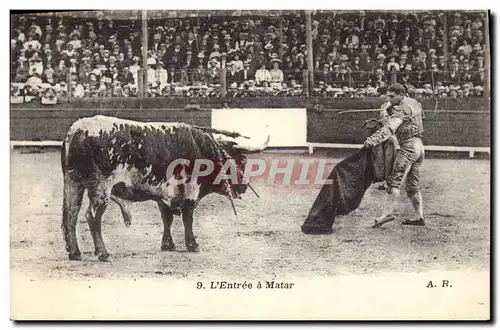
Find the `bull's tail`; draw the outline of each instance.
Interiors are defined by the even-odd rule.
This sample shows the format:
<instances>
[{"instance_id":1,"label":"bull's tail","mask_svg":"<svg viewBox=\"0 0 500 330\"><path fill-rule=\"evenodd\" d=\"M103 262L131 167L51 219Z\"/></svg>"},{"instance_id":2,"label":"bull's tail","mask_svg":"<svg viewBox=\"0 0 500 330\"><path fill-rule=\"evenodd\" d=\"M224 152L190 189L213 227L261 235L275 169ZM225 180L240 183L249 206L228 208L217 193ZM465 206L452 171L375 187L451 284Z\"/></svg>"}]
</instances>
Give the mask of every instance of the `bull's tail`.
<instances>
[{"instance_id":1,"label":"bull's tail","mask_svg":"<svg viewBox=\"0 0 500 330\"><path fill-rule=\"evenodd\" d=\"M66 250L69 251L69 245L71 232L72 223L76 221L77 216L80 209L84 191L83 185L81 183L77 182L70 177L69 159L71 143L74 135L73 130L70 130L62 143L61 150L61 165L63 177L63 190L62 213L61 229L66 243Z\"/></svg>"}]
</instances>

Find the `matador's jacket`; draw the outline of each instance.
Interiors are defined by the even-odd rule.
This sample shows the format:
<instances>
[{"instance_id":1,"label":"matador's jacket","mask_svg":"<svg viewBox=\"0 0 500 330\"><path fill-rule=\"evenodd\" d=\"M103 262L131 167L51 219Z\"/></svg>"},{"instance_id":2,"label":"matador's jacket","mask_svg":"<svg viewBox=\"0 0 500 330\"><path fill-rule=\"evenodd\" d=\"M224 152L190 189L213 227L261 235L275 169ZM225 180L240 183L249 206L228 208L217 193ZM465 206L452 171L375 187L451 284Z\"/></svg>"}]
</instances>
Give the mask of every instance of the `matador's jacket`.
<instances>
[{"instance_id":1,"label":"matador's jacket","mask_svg":"<svg viewBox=\"0 0 500 330\"><path fill-rule=\"evenodd\" d=\"M375 146L389 139L394 134L400 144L406 140L413 137L418 137L422 138L422 134L424 130L422 121L423 117L422 106L417 100L406 97L393 97L389 102L392 104L385 110L387 113L387 118L383 118L384 126L366 139L366 140L371 146ZM391 125L391 118L398 118L403 122L397 126Z\"/></svg>"}]
</instances>

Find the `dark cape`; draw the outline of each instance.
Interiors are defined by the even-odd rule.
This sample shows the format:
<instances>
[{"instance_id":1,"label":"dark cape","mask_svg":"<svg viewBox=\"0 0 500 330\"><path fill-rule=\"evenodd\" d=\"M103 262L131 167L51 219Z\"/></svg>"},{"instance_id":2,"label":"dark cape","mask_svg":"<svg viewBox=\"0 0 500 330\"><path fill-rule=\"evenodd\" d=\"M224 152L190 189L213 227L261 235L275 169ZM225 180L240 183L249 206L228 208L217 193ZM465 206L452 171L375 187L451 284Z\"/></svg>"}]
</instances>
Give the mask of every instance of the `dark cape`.
<instances>
[{"instance_id":1,"label":"dark cape","mask_svg":"<svg viewBox=\"0 0 500 330\"><path fill-rule=\"evenodd\" d=\"M333 182L328 184L323 185L302 227L302 232L309 234L331 234L333 230L332 227L336 216L342 215L346 215L358 208L362 200L367 189L374 183L384 181L391 172L396 153L396 145L393 140L388 140L370 149L363 149L354 153L335 165L328 177ZM366 121L365 125L372 133L382 126L377 120Z\"/></svg>"}]
</instances>

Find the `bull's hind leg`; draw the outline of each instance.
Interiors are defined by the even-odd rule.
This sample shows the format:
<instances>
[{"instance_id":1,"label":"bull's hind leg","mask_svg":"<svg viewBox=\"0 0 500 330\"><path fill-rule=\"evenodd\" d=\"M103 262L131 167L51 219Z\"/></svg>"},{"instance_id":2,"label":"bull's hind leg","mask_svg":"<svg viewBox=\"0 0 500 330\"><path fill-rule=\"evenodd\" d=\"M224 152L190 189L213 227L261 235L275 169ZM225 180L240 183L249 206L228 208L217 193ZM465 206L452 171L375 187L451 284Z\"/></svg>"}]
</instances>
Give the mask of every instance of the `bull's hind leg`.
<instances>
[{"instance_id":1,"label":"bull's hind leg","mask_svg":"<svg viewBox=\"0 0 500 330\"><path fill-rule=\"evenodd\" d=\"M173 222L173 214L170 209L163 201L159 200L157 203L160 210L161 215L164 226L164 230L162 238L161 247L161 251L175 251L175 246L171 234L171 226Z\"/></svg>"},{"instance_id":2,"label":"bull's hind leg","mask_svg":"<svg viewBox=\"0 0 500 330\"><path fill-rule=\"evenodd\" d=\"M88 222L95 247L95 253L98 257L98 261L108 261L109 254L103 241L101 230L102 216L106 210L109 203L111 190L106 183L106 181L96 187L90 188L88 193L89 201L89 206L85 215Z\"/></svg>"},{"instance_id":3,"label":"bull's hind leg","mask_svg":"<svg viewBox=\"0 0 500 330\"><path fill-rule=\"evenodd\" d=\"M195 239L193 232L193 214L195 206L195 200L184 200L182 207L182 217L184 225L185 231L185 241L186 247L188 252L199 252L199 247Z\"/></svg>"},{"instance_id":4,"label":"bull's hind leg","mask_svg":"<svg viewBox=\"0 0 500 330\"><path fill-rule=\"evenodd\" d=\"M66 250L68 253L69 260L81 260L81 253L79 249L76 234L76 226L79 212L81 207L84 191L85 189L83 185L69 178L67 178L64 183L63 203L62 228L66 244Z\"/></svg>"}]
</instances>

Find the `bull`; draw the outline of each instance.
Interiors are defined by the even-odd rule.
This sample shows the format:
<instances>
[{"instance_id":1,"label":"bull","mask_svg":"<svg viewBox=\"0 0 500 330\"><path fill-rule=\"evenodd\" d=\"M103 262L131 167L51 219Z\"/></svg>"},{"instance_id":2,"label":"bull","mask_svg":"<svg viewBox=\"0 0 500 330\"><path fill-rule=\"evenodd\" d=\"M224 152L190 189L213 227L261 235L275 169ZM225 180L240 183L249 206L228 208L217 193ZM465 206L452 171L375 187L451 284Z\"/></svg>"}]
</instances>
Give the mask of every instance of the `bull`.
<instances>
[{"instance_id":1,"label":"bull","mask_svg":"<svg viewBox=\"0 0 500 330\"><path fill-rule=\"evenodd\" d=\"M76 225L85 190L90 204L85 214L99 261L108 261L109 255L102 238L101 219L111 201L118 203L126 226L131 224L132 218L128 208L130 203L146 201L155 201L159 208L164 227L161 243L161 251L174 251L175 247L170 231L174 214L182 217L185 233L185 244L188 252L195 252L200 249L193 234L193 212L199 201L212 192L228 197L231 201L245 193L249 185L243 175L246 162L246 154L262 152L269 144L269 136L263 145L254 147L239 144L236 139L240 134L182 123L146 123L104 116L78 119L69 129L61 147L61 161L64 183L62 214L62 228L69 260L82 260L76 236ZM170 165L180 159L190 160L203 159L213 160L214 168L210 175L194 177L192 163L179 163L171 173L167 173ZM230 164L231 169L236 171L237 180L220 179L218 183L214 177L228 170L226 164Z\"/></svg>"}]
</instances>

